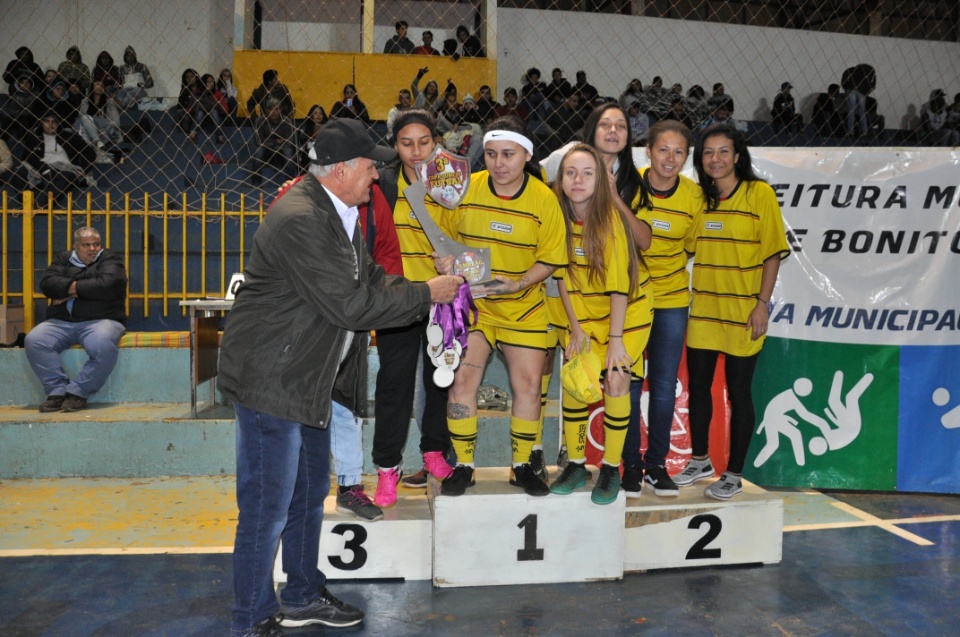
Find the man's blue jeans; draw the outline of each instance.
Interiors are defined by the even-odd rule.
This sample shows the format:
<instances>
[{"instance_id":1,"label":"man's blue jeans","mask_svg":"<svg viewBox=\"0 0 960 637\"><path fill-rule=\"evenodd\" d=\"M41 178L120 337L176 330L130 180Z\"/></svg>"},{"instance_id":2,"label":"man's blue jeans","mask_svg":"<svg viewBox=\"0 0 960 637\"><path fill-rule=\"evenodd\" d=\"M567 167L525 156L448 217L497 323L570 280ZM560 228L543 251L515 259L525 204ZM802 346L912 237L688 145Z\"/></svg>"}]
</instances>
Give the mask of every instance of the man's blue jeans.
<instances>
[{"instance_id":1,"label":"man's blue jeans","mask_svg":"<svg viewBox=\"0 0 960 637\"><path fill-rule=\"evenodd\" d=\"M337 483L341 486L350 486L360 484L363 469L362 422L350 409L334 401L330 430L334 470L337 477Z\"/></svg>"},{"instance_id":2,"label":"man's blue jeans","mask_svg":"<svg viewBox=\"0 0 960 637\"><path fill-rule=\"evenodd\" d=\"M329 491L329 469L330 437L328 430L311 427L255 411L235 402L237 425L237 501L239 512L233 560L235 598L231 628L234 635L241 635L256 623L277 612L279 608L273 585L273 568L278 542L282 540L282 566L288 578L281 595L284 606L302 607L316 598L326 579L318 566L320 533L323 515L323 502Z\"/></svg>"},{"instance_id":3,"label":"man's blue jeans","mask_svg":"<svg viewBox=\"0 0 960 637\"><path fill-rule=\"evenodd\" d=\"M62 396L68 393L87 399L103 387L117 362L119 353L118 343L125 330L124 324L108 319L93 320L74 323L57 319L49 319L35 326L25 337L25 351L28 361L42 384L46 395ZM60 353L75 345L81 345L89 357L76 378L71 382L64 368Z\"/></svg>"},{"instance_id":4,"label":"man's blue jeans","mask_svg":"<svg viewBox=\"0 0 960 637\"><path fill-rule=\"evenodd\" d=\"M647 377L649 388L648 423L648 447L642 459L639 451L641 440L640 428L642 383L638 382L631 383L631 412L623 456L625 465L642 467L664 465L669 450L676 396L677 373L682 355L689 312L687 307L677 308L655 309L647 349Z\"/></svg>"}]
</instances>

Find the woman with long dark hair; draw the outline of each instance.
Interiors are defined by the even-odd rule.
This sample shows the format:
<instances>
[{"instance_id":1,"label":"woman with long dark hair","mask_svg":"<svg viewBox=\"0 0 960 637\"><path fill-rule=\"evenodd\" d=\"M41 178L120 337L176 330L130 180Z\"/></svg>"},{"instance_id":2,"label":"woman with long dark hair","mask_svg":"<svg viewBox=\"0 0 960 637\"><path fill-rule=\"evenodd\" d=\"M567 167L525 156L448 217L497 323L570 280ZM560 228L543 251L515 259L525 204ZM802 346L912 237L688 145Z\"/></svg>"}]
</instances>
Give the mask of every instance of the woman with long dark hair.
<instances>
[{"instance_id":1,"label":"woman with long dark hair","mask_svg":"<svg viewBox=\"0 0 960 637\"><path fill-rule=\"evenodd\" d=\"M730 125L721 124L706 128L695 147L694 164L706 204L705 212L695 226L689 251L695 252L691 308L687 332L687 364L689 375L689 410L693 455L685 469L673 479L678 486L685 486L712 477L715 472L708 454L709 430L712 414L711 388L719 354L724 353L727 390L731 407L729 462L721 478L705 489L705 496L725 500L742 493L741 475L755 424L755 413L751 387L756 364L768 328L771 298L782 260L790 256L782 216L774 190L753 172L749 150L744 135Z\"/></svg>"}]
</instances>

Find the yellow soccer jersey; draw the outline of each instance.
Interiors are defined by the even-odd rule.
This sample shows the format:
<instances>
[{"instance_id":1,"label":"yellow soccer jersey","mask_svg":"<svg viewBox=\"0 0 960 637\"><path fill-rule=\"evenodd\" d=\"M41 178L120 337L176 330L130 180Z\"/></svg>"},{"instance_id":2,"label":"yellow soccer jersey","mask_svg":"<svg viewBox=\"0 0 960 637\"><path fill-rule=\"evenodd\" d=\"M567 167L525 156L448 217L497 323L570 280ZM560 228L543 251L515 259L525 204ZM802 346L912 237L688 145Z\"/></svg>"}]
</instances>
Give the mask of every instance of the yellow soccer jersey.
<instances>
[{"instance_id":1,"label":"yellow soccer jersey","mask_svg":"<svg viewBox=\"0 0 960 637\"><path fill-rule=\"evenodd\" d=\"M404 190L410 184L401 167L398 171L397 200L394 206L394 221L399 241L405 277L413 281L426 281L438 275L431 255L434 249L413 212L405 197ZM428 195L425 199L425 207L440 229L450 235L455 212L442 207Z\"/></svg>"},{"instance_id":2,"label":"yellow soccer jersey","mask_svg":"<svg viewBox=\"0 0 960 637\"><path fill-rule=\"evenodd\" d=\"M637 211L637 217L651 227L652 239L650 248L643 253L652 279L655 309L681 308L690 306L689 275L687 268L688 255L685 249L685 241L695 227L695 220L702 215L704 204L701 187L681 174L675 187L661 196L650 192L653 209L642 208ZM641 171L645 179L648 168Z\"/></svg>"},{"instance_id":3,"label":"yellow soccer jersey","mask_svg":"<svg viewBox=\"0 0 960 637\"><path fill-rule=\"evenodd\" d=\"M640 335L645 346L651 323L652 316L651 279L649 273L641 266L638 274L638 288L631 294L629 288L629 257L626 230L618 218L614 224L614 238L606 243L604 259L607 274L604 281L590 281L587 265L587 260L582 243L582 224L572 224L574 259L564 271L563 278L573 309L580 325L592 339L605 346L609 340L610 312L610 295L617 293L628 297L624 328L624 343L637 341L636 336ZM638 352L628 351L637 361L642 356L643 344ZM568 319L563 326L569 330Z\"/></svg>"},{"instance_id":4,"label":"yellow soccer jersey","mask_svg":"<svg viewBox=\"0 0 960 637\"><path fill-rule=\"evenodd\" d=\"M763 263L768 258L786 259L789 255L782 215L773 189L765 182L740 182L729 198L719 202L716 210L706 210L697 223L694 235L696 253L693 270L693 296L686 343L691 347L719 351L737 356L752 356L760 351L765 337L752 341L746 323L756 305L761 283Z\"/></svg>"},{"instance_id":5,"label":"yellow soccer jersey","mask_svg":"<svg viewBox=\"0 0 960 637\"><path fill-rule=\"evenodd\" d=\"M542 182L527 175L519 192L510 199L503 199L497 196L487 171L480 171L472 176L471 183L464 201L458 206L454 230L450 236L465 245L489 248L491 253L491 269L493 274L518 279L532 266L538 262L548 266L564 267L567 262L564 221L558 200L550 188ZM497 295L477 300L480 321L515 329L545 330L547 323L543 285L537 284L514 294Z\"/></svg>"}]
</instances>

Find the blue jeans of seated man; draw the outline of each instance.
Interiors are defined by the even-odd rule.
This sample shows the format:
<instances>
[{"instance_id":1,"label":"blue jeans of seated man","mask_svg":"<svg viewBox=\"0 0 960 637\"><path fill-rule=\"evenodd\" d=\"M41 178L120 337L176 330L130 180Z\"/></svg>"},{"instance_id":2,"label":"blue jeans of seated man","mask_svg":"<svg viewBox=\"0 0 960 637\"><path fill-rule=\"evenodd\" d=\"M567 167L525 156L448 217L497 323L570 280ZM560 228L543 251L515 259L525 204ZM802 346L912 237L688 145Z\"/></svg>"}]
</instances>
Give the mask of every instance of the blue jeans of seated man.
<instances>
[{"instance_id":1,"label":"blue jeans of seated man","mask_svg":"<svg viewBox=\"0 0 960 637\"><path fill-rule=\"evenodd\" d=\"M31 330L25 338L25 351L28 361L42 384L46 396L61 396L68 393L85 398L90 397L103 387L117 362L119 353L118 343L125 330L124 324L108 319L93 320L74 323L57 319L51 319L42 322ZM80 345L89 357L75 379L71 381L64 368L60 353L75 345Z\"/></svg>"},{"instance_id":2,"label":"blue jeans of seated man","mask_svg":"<svg viewBox=\"0 0 960 637\"><path fill-rule=\"evenodd\" d=\"M360 484L363 466L362 427L362 420L356 417L350 409L334 401L330 426L331 448L335 473L337 477L337 484L341 486L349 486Z\"/></svg>"},{"instance_id":3,"label":"blue jeans of seated man","mask_svg":"<svg viewBox=\"0 0 960 637\"><path fill-rule=\"evenodd\" d=\"M642 459L639 451L641 440L640 428L642 383L637 382L631 383L631 412L623 456L626 466L637 466L642 467L664 465L669 450L676 395L677 374L682 355L688 318L688 307L677 308L655 309L647 349L647 379L649 387L648 424L648 447Z\"/></svg>"},{"instance_id":4,"label":"blue jeans of seated man","mask_svg":"<svg viewBox=\"0 0 960 637\"><path fill-rule=\"evenodd\" d=\"M283 605L289 607L303 607L315 599L327 579L318 566L320 533L323 516L323 502L329 491L330 432L255 411L235 402L237 473L237 501L239 512L233 559L235 601L233 608L231 629L234 636L241 635L258 622L276 613L279 609L273 585L273 568L278 544L282 539L282 565L288 581L281 593Z\"/></svg>"}]
</instances>

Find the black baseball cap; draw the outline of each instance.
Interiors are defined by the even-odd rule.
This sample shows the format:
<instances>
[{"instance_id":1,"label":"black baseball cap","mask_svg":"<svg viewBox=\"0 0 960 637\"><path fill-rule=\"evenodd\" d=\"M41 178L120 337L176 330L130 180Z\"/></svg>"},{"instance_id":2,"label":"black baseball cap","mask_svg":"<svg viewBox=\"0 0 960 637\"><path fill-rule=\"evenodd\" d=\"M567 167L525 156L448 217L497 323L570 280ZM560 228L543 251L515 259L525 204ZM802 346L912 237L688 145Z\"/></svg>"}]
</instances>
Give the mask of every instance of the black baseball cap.
<instances>
[{"instance_id":1,"label":"black baseball cap","mask_svg":"<svg viewBox=\"0 0 960 637\"><path fill-rule=\"evenodd\" d=\"M310 153L310 162L321 165L330 165L351 160L360 157L382 162L387 162L397 158L396 150L387 146L377 145L368 134L366 126L358 120L347 118L334 118L323 126L317 136L314 147Z\"/></svg>"}]
</instances>

